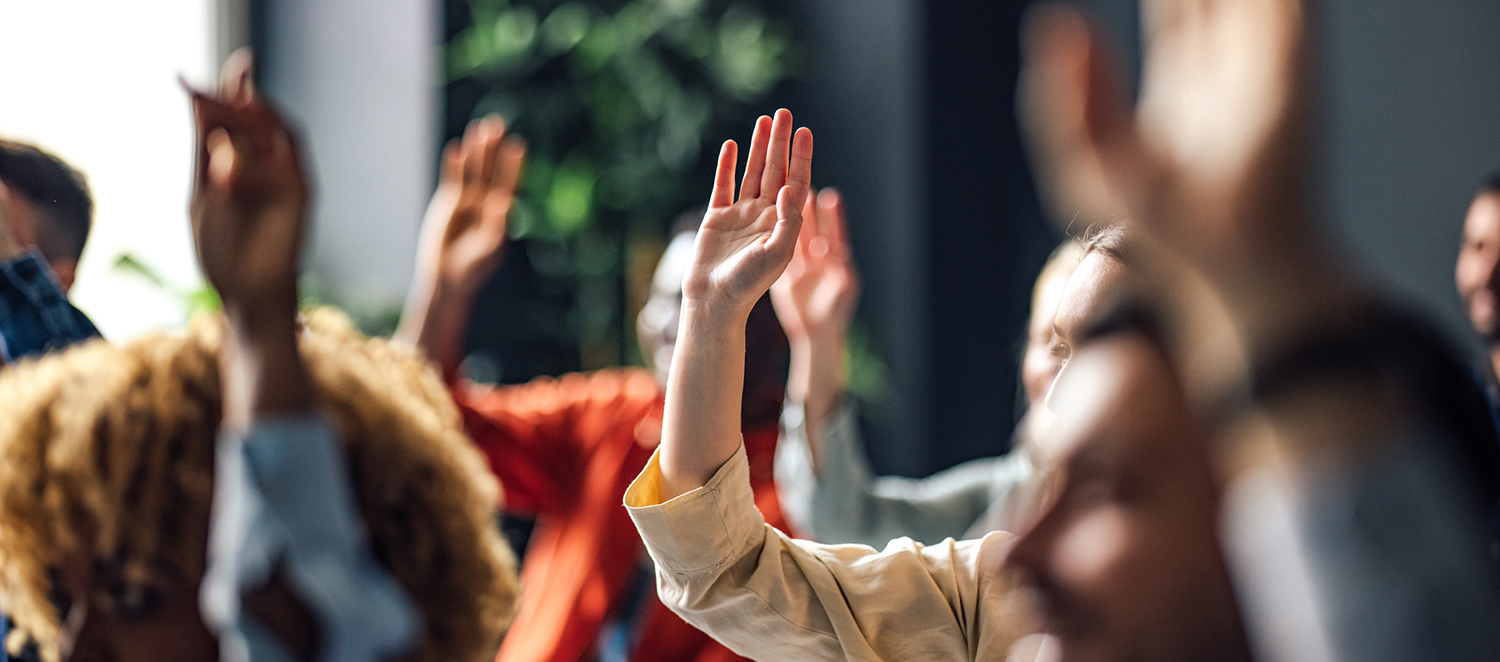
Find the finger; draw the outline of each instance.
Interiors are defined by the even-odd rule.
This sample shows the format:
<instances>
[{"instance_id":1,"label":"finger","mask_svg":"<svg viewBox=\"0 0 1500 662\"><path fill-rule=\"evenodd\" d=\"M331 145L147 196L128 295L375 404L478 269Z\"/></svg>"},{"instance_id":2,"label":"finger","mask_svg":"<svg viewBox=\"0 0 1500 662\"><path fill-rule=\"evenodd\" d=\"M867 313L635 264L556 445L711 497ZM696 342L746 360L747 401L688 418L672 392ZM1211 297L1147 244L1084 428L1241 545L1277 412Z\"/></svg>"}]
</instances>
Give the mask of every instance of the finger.
<instances>
[{"instance_id":1,"label":"finger","mask_svg":"<svg viewBox=\"0 0 1500 662\"><path fill-rule=\"evenodd\" d=\"M813 149L813 135L809 128L803 127L797 131L794 139L791 144L790 169L784 184L792 196L793 203L799 207L803 205L810 189ZM790 116L788 112L788 126L790 126Z\"/></svg>"},{"instance_id":2,"label":"finger","mask_svg":"<svg viewBox=\"0 0 1500 662\"><path fill-rule=\"evenodd\" d=\"M498 163L491 191L509 196L513 196L522 172L526 151L526 145L525 140L517 136L504 138L499 147Z\"/></svg>"},{"instance_id":3,"label":"finger","mask_svg":"<svg viewBox=\"0 0 1500 662\"><path fill-rule=\"evenodd\" d=\"M840 259L848 259L849 253L846 236L845 217L845 212L841 195L834 188L826 188L816 194L816 204L819 211L820 233L827 239L830 249L830 254ZM808 195L811 200L813 195Z\"/></svg>"},{"instance_id":4,"label":"finger","mask_svg":"<svg viewBox=\"0 0 1500 662\"><path fill-rule=\"evenodd\" d=\"M184 83L190 94L197 135L196 175L199 182L208 182L210 155L207 138L209 134L217 130L227 131L240 126L241 122L233 110L217 99L190 88Z\"/></svg>"},{"instance_id":5,"label":"finger","mask_svg":"<svg viewBox=\"0 0 1500 662\"><path fill-rule=\"evenodd\" d=\"M205 150L208 155L207 182L211 187L223 190L230 189L240 161L231 136L224 128L215 128L204 138Z\"/></svg>"},{"instance_id":6,"label":"finger","mask_svg":"<svg viewBox=\"0 0 1500 662\"><path fill-rule=\"evenodd\" d=\"M225 60L220 73L220 91L226 101L235 105L247 104L254 98L253 79L254 58L250 49L246 47L235 50Z\"/></svg>"},{"instance_id":7,"label":"finger","mask_svg":"<svg viewBox=\"0 0 1500 662\"><path fill-rule=\"evenodd\" d=\"M481 121L481 128L483 139L479 176L479 180L487 185L491 184L495 181L501 141L503 137L505 124L498 115L489 115Z\"/></svg>"},{"instance_id":8,"label":"finger","mask_svg":"<svg viewBox=\"0 0 1500 662\"><path fill-rule=\"evenodd\" d=\"M737 156L737 144L732 140L728 140L722 146L717 166L714 185L709 204L709 208L720 208L729 206L734 203L734 181Z\"/></svg>"},{"instance_id":9,"label":"finger","mask_svg":"<svg viewBox=\"0 0 1500 662\"><path fill-rule=\"evenodd\" d=\"M750 150L747 158L746 169L741 185L738 200L759 198L762 192L761 184L766 161L767 145L770 139L773 121L768 116L762 116L756 121L750 144Z\"/></svg>"},{"instance_id":10,"label":"finger","mask_svg":"<svg viewBox=\"0 0 1500 662\"><path fill-rule=\"evenodd\" d=\"M463 177L462 182L464 186L470 186L480 181L480 174L482 166L482 124L480 120L474 120L468 126L462 139L461 156Z\"/></svg>"},{"instance_id":11,"label":"finger","mask_svg":"<svg viewBox=\"0 0 1500 662\"><path fill-rule=\"evenodd\" d=\"M818 224L814 222L807 222L811 219L816 219L817 212L812 196L808 196L802 211L803 224L799 233L794 262L805 259L811 255L811 244L818 234Z\"/></svg>"},{"instance_id":12,"label":"finger","mask_svg":"<svg viewBox=\"0 0 1500 662\"><path fill-rule=\"evenodd\" d=\"M786 184L788 161L793 130L793 119L790 111L783 108L776 111L771 131L764 172L761 178L760 195L779 195L780 188ZM797 199L797 205L801 207L801 201Z\"/></svg>"},{"instance_id":13,"label":"finger","mask_svg":"<svg viewBox=\"0 0 1500 662\"><path fill-rule=\"evenodd\" d=\"M792 193L784 186L777 197L776 204L778 220L763 248L776 259L783 270L794 254L798 236L804 223L798 203L794 201Z\"/></svg>"},{"instance_id":14,"label":"finger","mask_svg":"<svg viewBox=\"0 0 1500 662\"><path fill-rule=\"evenodd\" d=\"M456 138L449 141L445 146L442 153L440 178L443 183L462 183L462 162L461 141Z\"/></svg>"}]
</instances>

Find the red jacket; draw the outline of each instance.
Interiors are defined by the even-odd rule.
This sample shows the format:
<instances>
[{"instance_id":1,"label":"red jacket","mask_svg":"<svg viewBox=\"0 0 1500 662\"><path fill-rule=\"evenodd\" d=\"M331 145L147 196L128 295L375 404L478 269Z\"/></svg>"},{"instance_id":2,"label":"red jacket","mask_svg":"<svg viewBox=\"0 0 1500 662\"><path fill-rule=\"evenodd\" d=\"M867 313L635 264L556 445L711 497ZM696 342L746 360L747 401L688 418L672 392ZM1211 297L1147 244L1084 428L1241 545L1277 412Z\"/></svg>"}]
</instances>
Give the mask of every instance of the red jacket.
<instances>
[{"instance_id":1,"label":"red jacket","mask_svg":"<svg viewBox=\"0 0 1500 662\"><path fill-rule=\"evenodd\" d=\"M504 487L507 511L536 516L537 523L521 570L522 590L517 616L500 650L497 662L578 662L593 658L601 626L620 601L644 556L644 547L622 503L624 491L644 467L660 440L664 396L649 372L639 369L615 369L538 379L522 386L488 387L460 383L453 390L468 431ZM704 662L741 659L661 606L652 594L640 619L643 624L632 658L644 662ZM779 431L770 425L743 431L757 503L769 523L786 530L773 485L774 450Z\"/></svg>"}]
</instances>

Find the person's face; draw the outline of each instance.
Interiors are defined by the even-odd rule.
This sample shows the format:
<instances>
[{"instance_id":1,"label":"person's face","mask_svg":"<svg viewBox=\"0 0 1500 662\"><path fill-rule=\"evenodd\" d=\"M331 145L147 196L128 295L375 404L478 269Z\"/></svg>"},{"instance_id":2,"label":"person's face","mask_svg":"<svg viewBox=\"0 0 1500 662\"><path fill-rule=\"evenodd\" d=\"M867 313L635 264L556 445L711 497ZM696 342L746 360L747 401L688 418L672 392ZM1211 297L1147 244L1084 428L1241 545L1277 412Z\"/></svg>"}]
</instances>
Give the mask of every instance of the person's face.
<instances>
[{"instance_id":1,"label":"person's face","mask_svg":"<svg viewBox=\"0 0 1500 662\"><path fill-rule=\"evenodd\" d=\"M28 247L36 245L36 229L38 225L45 222L42 209L26 196L8 189L4 184L0 182L0 219L5 222L0 224L0 229L8 225L18 245ZM48 262L65 294L69 291L74 281L77 264L75 260L67 259L59 259Z\"/></svg>"},{"instance_id":2,"label":"person's face","mask_svg":"<svg viewBox=\"0 0 1500 662\"><path fill-rule=\"evenodd\" d=\"M59 607L63 617L63 659L71 662L110 661L216 662L218 658L217 642L204 623L198 607L198 581L186 578L171 568L137 564L119 564L94 561L80 555L69 555L59 567L60 592Z\"/></svg>"},{"instance_id":3,"label":"person's face","mask_svg":"<svg viewBox=\"0 0 1500 662\"><path fill-rule=\"evenodd\" d=\"M637 333L643 356L653 368L658 384L665 386L677 337L681 307L683 278L692 259L694 234L686 232L676 235L668 245L656 269L648 297L637 318Z\"/></svg>"},{"instance_id":4,"label":"person's face","mask_svg":"<svg viewBox=\"0 0 1500 662\"><path fill-rule=\"evenodd\" d=\"M1075 346L1076 339L1087 323L1096 318L1111 301L1124 289L1126 274L1125 268L1118 260L1103 252L1093 252L1083 258L1067 280L1057 306L1051 329L1049 354L1057 367L1056 377L1066 370ZM1051 395L1044 395L1049 405Z\"/></svg>"},{"instance_id":5,"label":"person's face","mask_svg":"<svg viewBox=\"0 0 1500 662\"><path fill-rule=\"evenodd\" d=\"M1037 442L1051 492L1036 521L1017 542L1006 562L1038 598L1043 630L1055 639L1059 662L1181 662L1250 659L1216 533L1217 498L1203 434L1193 424L1165 356L1139 336L1119 335L1081 349L1058 378L1048 402L1061 421Z\"/></svg>"},{"instance_id":6,"label":"person's face","mask_svg":"<svg viewBox=\"0 0 1500 662\"><path fill-rule=\"evenodd\" d=\"M1027 343L1021 366L1022 382L1029 402L1036 404L1047 392L1062 363L1061 357L1054 353L1054 338L1053 325L1071 270L1057 269L1044 272L1045 281L1038 283L1029 321Z\"/></svg>"},{"instance_id":7,"label":"person's face","mask_svg":"<svg viewBox=\"0 0 1500 662\"><path fill-rule=\"evenodd\" d=\"M1475 197L1465 221L1463 241L1455 269L1455 283L1474 329L1487 342L1492 344L1500 342L1500 193L1488 192Z\"/></svg>"}]
</instances>

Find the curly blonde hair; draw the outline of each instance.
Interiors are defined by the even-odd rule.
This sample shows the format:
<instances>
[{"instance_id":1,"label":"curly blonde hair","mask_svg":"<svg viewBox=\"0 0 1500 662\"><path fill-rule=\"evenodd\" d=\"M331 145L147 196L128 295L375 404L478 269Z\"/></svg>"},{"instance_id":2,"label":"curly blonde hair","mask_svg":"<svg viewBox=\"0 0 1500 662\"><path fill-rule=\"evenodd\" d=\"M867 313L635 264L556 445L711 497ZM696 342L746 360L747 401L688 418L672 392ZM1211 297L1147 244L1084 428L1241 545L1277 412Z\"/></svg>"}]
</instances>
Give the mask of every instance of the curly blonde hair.
<instances>
[{"instance_id":1,"label":"curly blonde hair","mask_svg":"<svg viewBox=\"0 0 1500 662\"><path fill-rule=\"evenodd\" d=\"M60 626L50 573L63 555L164 565L195 581L204 573L216 440L221 415L219 363L224 323L218 317L198 319L187 333L156 333L122 345L94 341L42 359L19 364L0 372L0 607L18 624L9 647L34 639L47 659L57 660ZM376 556L419 607L425 625L411 661L490 661L513 612L517 589L515 559L496 528L499 486L461 429L458 413L439 377L423 361L380 340L361 337L344 316L328 309L306 315L299 343L321 405L342 433L359 509Z\"/></svg>"}]
</instances>

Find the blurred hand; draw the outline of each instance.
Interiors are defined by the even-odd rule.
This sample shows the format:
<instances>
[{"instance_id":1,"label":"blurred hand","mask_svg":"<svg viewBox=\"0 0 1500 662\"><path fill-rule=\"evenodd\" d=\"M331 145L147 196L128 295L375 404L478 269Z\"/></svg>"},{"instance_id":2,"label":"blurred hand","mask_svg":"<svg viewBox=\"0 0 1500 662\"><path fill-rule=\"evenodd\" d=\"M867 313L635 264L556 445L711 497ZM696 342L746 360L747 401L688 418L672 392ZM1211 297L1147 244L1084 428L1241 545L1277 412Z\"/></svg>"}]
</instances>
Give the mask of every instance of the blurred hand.
<instances>
[{"instance_id":1,"label":"blurred hand","mask_svg":"<svg viewBox=\"0 0 1500 662\"><path fill-rule=\"evenodd\" d=\"M471 123L461 141L451 142L444 151L439 185L431 200L423 222L421 268L428 272L438 287L468 294L476 292L499 265L506 236L506 222L515 200L515 191L525 154L525 145L520 139L506 136L505 122L496 115Z\"/></svg>"},{"instance_id":2,"label":"blurred hand","mask_svg":"<svg viewBox=\"0 0 1500 662\"><path fill-rule=\"evenodd\" d=\"M515 200L515 190L524 160L525 146L519 138L507 137L505 124L499 117L493 116L471 123L461 141L450 143L444 151L441 178L424 218L418 249L417 269L394 339L399 343L422 350L449 379L456 376L474 297L499 265L506 236L506 222Z\"/></svg>"},{"instance_id":3,"label":"blurred hand","mask_svg":"<svg viewBox=\"0 0 1500 662\"><path fill-rule=\"evenodd\" d=\"M738 145L729 140L722 148L710 205L695 242L695 255L683 282L684 306L727 316L723 319L745 319L758 298L779 277L793 256L803 220L802 207L810 191L812 135L806 127L797 131L794 139L790 111L778 110L774 119L762 116L756 124L738 200L733 195Z\"/></svg>"},{"instance_id":4,"label":"blurred hand","mask_svg":"<svg viewBox=\"0 0 1500 662\"><path fill-rule=\"evenodd\" d=\"M846 337L859 298L860 282L850 254L845 231L845 213L841 197L834 189L825 189L818 195L809 195L803 211L804 220L793 256L784 273L772 286L770 292L777 315L792 344Z\"/></svg>"},{"instance_id":5,"label":"blurred hand","mask_svg":"<svg viewBox=\"0 0 1500 662\"><path fill-rule=\"evenodd\" d=\"M808 435L814 446L815 465L820 464L819 430L846 388L844 357L849 327L858 302L860 283L846 240L844 207L841 196L832 189L824 189L821 194L809 195L803 213L804 220L793 256L786 270L770 289L773 306L792 347L787 387L788 400L803 404Z\"/></svg>"},{"instance_id":6,"label":"blurred hand","mask_svg":"<svg viewBox=\"0 0 1500 662\"><path fill-rule=\"evenodd\" d=\"M255 94L250 77L252 59L243 50L231 56L224 65L220 95L216 96L190 89L198 141L196 173L190 207L194 237L200 262L210 284L218 291L229 313L273 311L295 317L299 260L310 191L293 134L276 112Z\"/></svg>"},{"instance_id":7,"label":"blurred hand","mask_svg":"<svg viewBox=\"0 0 1500 662\"><path fill-rule=\"evenodd\" d=\"M198 139L196 172L190 207L195 244L205 276L221 297L229 324L221 359L224 427L243 430L261 416L308 410L312 405L311 384L296 344L297 276L310 190L292 132L271 107L257 96L251 81L252 58L246 49L232 54L224 64L218 96L190 89Z\"/></svg>"},{"instance_id":8,"label":"blurred hand","mask_svg":"<svg viewBox=\"0 0 1500 662\"><path fill-rule=\"evenodd\" d=\"M1151 277L1172 299L1186 331L1189 379L1215 389L1243 376L1255 357L1356 310L1362 298L1311 222L1305 81L1306 19L1302 0L1142 0L1146 46L1140 104L1127 105L1117 63L1082 13L1055 3L1038 6L1026 20L1021 104L1033 161L1059 217L1085 216L1090 222L1122 216L1140 231L1143 246L1167 248L1146 266L1164 272Z\"/></svg>"}]
</instances>

